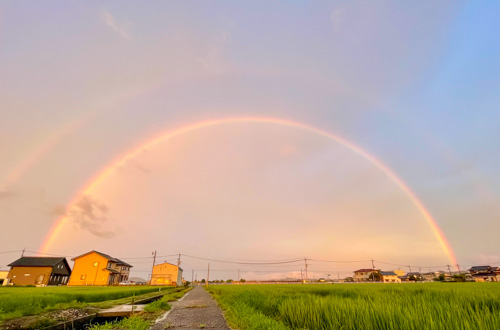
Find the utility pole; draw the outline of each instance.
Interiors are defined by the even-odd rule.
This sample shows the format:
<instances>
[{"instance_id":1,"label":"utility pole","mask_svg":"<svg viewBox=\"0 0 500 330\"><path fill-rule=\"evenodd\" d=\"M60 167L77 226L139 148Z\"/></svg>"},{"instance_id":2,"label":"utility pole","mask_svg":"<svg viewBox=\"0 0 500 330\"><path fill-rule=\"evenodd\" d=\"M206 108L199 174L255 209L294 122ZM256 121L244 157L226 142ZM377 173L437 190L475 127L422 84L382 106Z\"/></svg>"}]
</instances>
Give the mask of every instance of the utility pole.
<instances>
[{"instance_id":1,"label":"utility pole","mask_svg":"<svg viewBox=\"0 0 500 330\"><path fill-rule=\"evenodd\" d=\"M450 278L451 276L451 272L450 265L447 265L447 266L449 273Z\"/></svg>"},{"instance_id":2,"label":"utility pole","mask_svg":"<svg viewBox=\"0 0 500 330\"><path fill-rule=\"evenodd\" d=\"M194 281L194 269L192 269L192 280L191 282L193 285Z\"/></svg>"},{"instance_id":3,"label":"utility pole","mask_svg":"<svg viewBox=\"0 0 500 330\"><path fill-rule=\"evenodd\" d=\"M459 274L460 275L461 275L461 271L459 265L460 264L456 264Z\"/></svg>"},{"instance_id":4,"label":"utility pole","mask_svg":"<svg viewBox=\"0 0 500 330\"><path fill-rule=\"evenodd\" d=\"M208 267L207 278L206 285L208 288L209 283L208 285L209 282L209 278L210 268L210 263L208 263Z\"/></svg>"},{"instance_id":5,"label":"utility pole","mask_svg":"<svg viewBox=\"0 0 500 330\"><path fill-rule=\"evenodd\" d=\"M373 259L371 260L372 266L372 282L374 282L374 278L375 270L374 261Z\"/></svg>"},{"instance_id":6,"label":"utility pole","mask_svg":"<svg viewBox=\"0 0 500 330\"><path fill-rule=\"evenodd\" d=\"M152 285L153 275L154 269L156 258L156 253L157 253L155 250L153 253L152 251L153 259L153 263L151 276L150 285Z\"/></svg>"},{"instance_id":7,"label":"utility pole","mask_svg":"<svg viewBox=\"0 0 500 330\"><path fill-rule=\"evenodd\" d=\"M305 264L305 282L309 281L308 280L308 269L307 258L304 258Z\"/></svg>"},{"instance_id":8,"label":"utility pole","mask_svg":"<svg viewBox=\"0 0 500 330\"><path fill-rule=\"evenodd\" d=\"M300 271L301 273L301 282L304 283L303 272L302 268Z\"/></svg>"},{"instance_id":9,"label":"utility pole","mask_svg":"<svg viewBox=\"0 0 500 330\"><path fill-rule=\"evenodd\" d=\"M410 264L408 267L411 274L412 270Z\"/></svg>"},{"instance_id":10,"label":"utility pole","mask_svg":"<svg viewBox=\"0 0 500 330\"><path fill-rule=\"evenodd\" d=\"M340 284L340 275L341 274L337 273L339 282Z\"/></svg>"},{"instance_id":11,"label":"utility pole","mask_svg":"<svg viewBox=\"0 0 500 330\"><path fill-rule=\"evenodd\" d=\"M177 264L179 268L181 263L180 257L181 259L181 255L179 252L178 257L178 259Z\"/></svg>"},{"instance_id":12,"label":"utility pole","mask_svg":"<svg viewBox=\"0 0 500 330\"><path fill-rule=\"evenodd\" d=\"M238 276L237 280L239 283L240 279L240 269L238 269Z\"/></svg>"},{"instance_id":13,"label":"utility pole","mask_svg":"<svg viewBox=\"0 0 500 330\"><path fill-rule=\"evenodd\" d=\"M22 258L24 256L25 248L23 248L21 256Z\"/></svg>"}]
</instances>

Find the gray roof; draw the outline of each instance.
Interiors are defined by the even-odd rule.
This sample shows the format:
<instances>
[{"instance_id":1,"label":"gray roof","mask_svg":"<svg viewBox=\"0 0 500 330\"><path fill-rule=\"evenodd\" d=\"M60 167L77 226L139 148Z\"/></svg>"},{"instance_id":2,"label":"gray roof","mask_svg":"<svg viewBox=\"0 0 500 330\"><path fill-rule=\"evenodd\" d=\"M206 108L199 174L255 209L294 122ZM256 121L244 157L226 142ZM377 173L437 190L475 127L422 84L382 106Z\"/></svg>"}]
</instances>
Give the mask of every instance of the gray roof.
<instances>
[{"instance_id":1,"label":"gray roof","mask_svg":"<svg viewBox=\"0 0 500 330\"><path fill-rule=\"evenodd\" d=\"M109 255L93 250L91 251L76 257L72 258L73 261L79 258L87 255L91 253L96 253L107 259L120 265L128 266L129 267L133 267L133 266L117 258L112 257Z\"/></svg>"},{"instance_id":2,"label":"gray roof","mask_svg":"<svg viewBox=\"0 0 500 330\"><path fill-rule=\"evenodd\" d=\"M470 268L469 271L477 271L486 270L490 270L491 267L489 266L474 266Z\"/></svg>"},{"instance_id":3,"label":"gray roof","mask_svg":"<svg viewBox=\"0 0 500 330\"><path fill-rule=\"evenodd\" d=\"M63 260L65 260L65 258L59 257L22 257L17 260L7 265L12 267L14 266L41 267L52 267L54 266Z\"/></svg>"},{"instance_id":4,"label":"gray roof","mask_svg":"<svg viewBox=\"0 0 500 330\"><path fill-rule=\"evenodd\" d=\"M380 271L380 275L384 276L388 276L393 275L393 276L398 275L392 271Z\"/></svg>"}]
</instances>

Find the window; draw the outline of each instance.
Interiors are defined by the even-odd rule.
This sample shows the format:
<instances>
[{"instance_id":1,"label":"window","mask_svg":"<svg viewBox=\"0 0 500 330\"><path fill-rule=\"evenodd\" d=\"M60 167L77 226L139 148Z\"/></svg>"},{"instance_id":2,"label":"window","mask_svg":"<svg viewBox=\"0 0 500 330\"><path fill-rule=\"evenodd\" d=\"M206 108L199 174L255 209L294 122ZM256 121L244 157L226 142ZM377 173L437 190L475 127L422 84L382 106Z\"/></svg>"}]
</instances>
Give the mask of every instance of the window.
<instances>
[{"instance_id":1,"label":"window","mask_svg":"<svg viewBox=\"0 0 500 330\"><path fill-rule=\"evenodd\" d=\"M85 280L86 276L87 275L81 275L81 280Z\"/></svg>"},{"instance_id":2,"label":"window","mask_svg":"<svg viewBox=\"0 0 500 330\"><path fill-rule=\"evenodd\" d=\"M24 276L30 276L30 274L24 274Z\"/></svg>"},{"instance_id":3,"label":"window","mask_svg":"<svg viewBox=\"0 0 500 330\"><path fill-rule=\"evenodd\" d=\"M96 267L98 266L98 263L96 262L94 262L93 266Z\"/></svg>"}]
</instances>

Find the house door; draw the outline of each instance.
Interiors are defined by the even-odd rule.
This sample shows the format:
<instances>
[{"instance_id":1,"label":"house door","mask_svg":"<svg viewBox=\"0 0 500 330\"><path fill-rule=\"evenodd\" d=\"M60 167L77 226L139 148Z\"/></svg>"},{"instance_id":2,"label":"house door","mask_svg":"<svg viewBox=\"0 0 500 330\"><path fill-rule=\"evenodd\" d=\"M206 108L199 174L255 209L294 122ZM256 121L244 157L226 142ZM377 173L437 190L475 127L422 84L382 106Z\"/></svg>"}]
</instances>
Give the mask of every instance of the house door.
<instances>
[{"instance_id":1,"label":"house door","mask_svg":"<svg viewBox=\"0 0 500 330\"><path fill-rule=\"evenodd\" d=\"M38 285L43 284L44 275L38 275L35 281L35 284Z\"/></svg>"}]
</instances>

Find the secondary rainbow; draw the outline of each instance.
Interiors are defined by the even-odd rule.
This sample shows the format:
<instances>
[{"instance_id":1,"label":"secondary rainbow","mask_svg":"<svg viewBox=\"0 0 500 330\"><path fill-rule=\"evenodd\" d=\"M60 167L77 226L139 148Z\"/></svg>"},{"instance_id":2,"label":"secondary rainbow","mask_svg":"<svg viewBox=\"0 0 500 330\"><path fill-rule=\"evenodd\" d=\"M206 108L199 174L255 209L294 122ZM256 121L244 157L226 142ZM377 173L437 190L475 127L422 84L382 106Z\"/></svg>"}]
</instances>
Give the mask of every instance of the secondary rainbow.
<instances>
[{"instance_id":1,"label":"secondary rainbow","mask_svg":"<svg viewBox=\"0 0 500 330\"><path fill-rule=\"evenodd\" d=\"M114 160L106 167L98 173L76 194L66 208L69 209L83 196L90 193L112 173L120 166L125 164L129 160L135 157L142 151L153 147L174 137L204 128L220 125L243 123L265 123L292 127L311 132L335 141L348 148L369 161L374 165L395 183L399 188L403 190L428 223L446 255L453 265L457 264L455 255L446 237L435 220L416 195L396 174L380 161L376 158L356 145L333 134L318 128L301 123L279 118L263 117L232 117L227 118L208 120L184 126L169 131L153 138ZM59 233L67 218L64 215L55 221L48 233L40 249L42 252L46 253L55 240Z\"/></svg>"}]
</instances>

